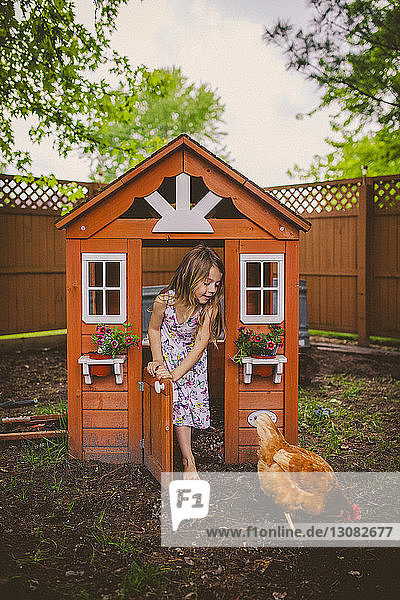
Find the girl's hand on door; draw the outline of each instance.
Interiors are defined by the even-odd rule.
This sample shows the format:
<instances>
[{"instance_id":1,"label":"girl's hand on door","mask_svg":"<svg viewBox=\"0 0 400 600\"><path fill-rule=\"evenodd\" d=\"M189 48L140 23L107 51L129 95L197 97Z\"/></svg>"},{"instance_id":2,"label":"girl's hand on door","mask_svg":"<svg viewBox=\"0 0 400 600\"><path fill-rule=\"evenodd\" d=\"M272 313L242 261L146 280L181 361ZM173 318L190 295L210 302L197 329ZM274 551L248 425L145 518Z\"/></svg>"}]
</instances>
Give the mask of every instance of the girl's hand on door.
<instances>
[{"instance_id":1,"label":"girl's hand on door","mask_svg":"<svg viewBox=\"0 0 400 600\"><path fill-rule=\"evenodd\" d=\"M158 380L165 378L166 379L171 379L173 382L173 377L170 371L163 366L159 365L155 370L155 378L156 376Z\"/></svg>"},{"instance_id":2,"label":"girl's hand on door","mask_svg":"<svg viewBox=\"0 0 400 600\"><path fill-rule=\"evenodd\" d=\"M147 364L146 369L148 372L152 377L156 377L156 371L158 367L164 366L158 361L152 361Z\"/></svg>"}]
</instances>

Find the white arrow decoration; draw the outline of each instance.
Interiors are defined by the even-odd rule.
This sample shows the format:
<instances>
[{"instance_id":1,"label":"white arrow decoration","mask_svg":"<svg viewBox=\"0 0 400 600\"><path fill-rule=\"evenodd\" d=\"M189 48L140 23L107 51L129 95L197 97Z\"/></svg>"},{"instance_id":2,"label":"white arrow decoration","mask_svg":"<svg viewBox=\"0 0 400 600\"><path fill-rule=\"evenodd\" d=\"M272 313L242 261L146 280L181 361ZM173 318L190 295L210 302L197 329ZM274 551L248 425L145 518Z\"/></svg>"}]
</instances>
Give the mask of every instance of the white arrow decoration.
<instances>
[{"instance_id":1,"label":"white arrow decoration","mask_svg":"<svg viewBox=\"0 0 400 600\"><path fill-rule=\"evenodd\" d=\"M161 219L157 222L152 231L156 233L182 232L189 233L213 233L213 229L205 217L223 198L210 191L195 205L193 209L190 208L190 176L185 173L181 173L176 178L176 210L171 206L159 192L155 191L144 199L161 215Z\"/></svg>"}]
</instances>

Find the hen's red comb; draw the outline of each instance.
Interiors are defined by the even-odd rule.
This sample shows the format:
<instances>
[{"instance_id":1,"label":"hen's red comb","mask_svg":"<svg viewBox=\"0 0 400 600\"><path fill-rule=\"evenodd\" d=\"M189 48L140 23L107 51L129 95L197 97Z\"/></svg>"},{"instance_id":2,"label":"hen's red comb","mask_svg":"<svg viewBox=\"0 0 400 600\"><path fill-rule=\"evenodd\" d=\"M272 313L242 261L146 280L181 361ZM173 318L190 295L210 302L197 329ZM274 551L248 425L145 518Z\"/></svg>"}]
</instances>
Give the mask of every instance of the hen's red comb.
<instances>
[{"instance_id":1,"label":"hen's red comb","mask_svg":"<svg viewBox=\"0 0 400 600\"><path fill-rule=\"evenodd\" d=\"M359 519L360 518L359 514L359 510L357 505L355 504L352 505L353 511L353 518L351 518L351 516L344 517L345 512L344 514L343 508L340 512L338 517L342 517L345 522L350 522L351 520L355 521Z\"/></svg>"}]
</instances>

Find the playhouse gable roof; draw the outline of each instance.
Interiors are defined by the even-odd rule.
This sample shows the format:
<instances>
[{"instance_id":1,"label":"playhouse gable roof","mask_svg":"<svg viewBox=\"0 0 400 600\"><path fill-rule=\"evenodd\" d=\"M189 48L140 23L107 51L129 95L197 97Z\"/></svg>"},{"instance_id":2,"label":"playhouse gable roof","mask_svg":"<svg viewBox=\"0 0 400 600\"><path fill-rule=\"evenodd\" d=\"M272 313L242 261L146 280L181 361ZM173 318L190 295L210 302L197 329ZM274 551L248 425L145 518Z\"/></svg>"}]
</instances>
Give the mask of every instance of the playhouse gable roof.
<instances>
[{"instance_id":1,"label":"playhouse gable roof","mask_svg":"<svg viewBox=\"0 0 400 600\"><path fill-rule=\"evenodd\" d=\"M263 228L265 222L277 217L283 219L292 229L307 231L310 227L310 223L282 204L271 195L203 147L188 136L184 134L178 137L111 183L100 192L55 222L58 229L74 226L86 216L95 216L98 230L120 216L126 207L123 202L113 204L114 210L103 210L111 197L124 196L127 188L138 188L137 196L146 195L155 191L161 183L164 176L178 175L181 171L193 176L202 177L206 186L216 194L225 197L230 197L236 207L240 212ZM149 172L154 172L155 189L144 186L148 193L144 193L141 183ZM92 226L88 231L81 236L86 237L94 233Z\"/></svg>"}]
</instances>

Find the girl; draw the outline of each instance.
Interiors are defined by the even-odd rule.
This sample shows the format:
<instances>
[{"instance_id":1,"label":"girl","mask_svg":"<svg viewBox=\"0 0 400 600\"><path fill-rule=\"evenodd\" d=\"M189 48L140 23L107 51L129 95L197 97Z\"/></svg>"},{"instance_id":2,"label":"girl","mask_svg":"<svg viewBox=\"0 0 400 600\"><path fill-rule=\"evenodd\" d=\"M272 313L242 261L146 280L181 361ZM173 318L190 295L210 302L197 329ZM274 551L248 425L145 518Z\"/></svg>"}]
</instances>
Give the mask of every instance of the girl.
<instances>
[{"instance_id":1,"label":"girl","mask_svg":"<svg viewBox=\"0 0 400 600\"><path fill-rule=\"evenodd\" d=\"M222 309L224 266L217 253L204 245L200 244L187 253L178 267L169 285L155 298L148 334L153 359L147 366L147 370L154 378L170 378L175 384L175 390L173 406L173 423L182 454L184 478L198 478L194 457L191 450L191 428L204 429L210 427L210 418L207 373L207 344L211 341L215 343L224 329L223 324Z\"/></svg>"}]
</instances>

